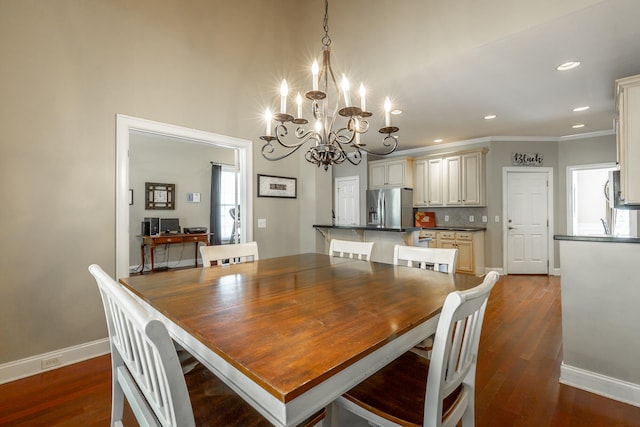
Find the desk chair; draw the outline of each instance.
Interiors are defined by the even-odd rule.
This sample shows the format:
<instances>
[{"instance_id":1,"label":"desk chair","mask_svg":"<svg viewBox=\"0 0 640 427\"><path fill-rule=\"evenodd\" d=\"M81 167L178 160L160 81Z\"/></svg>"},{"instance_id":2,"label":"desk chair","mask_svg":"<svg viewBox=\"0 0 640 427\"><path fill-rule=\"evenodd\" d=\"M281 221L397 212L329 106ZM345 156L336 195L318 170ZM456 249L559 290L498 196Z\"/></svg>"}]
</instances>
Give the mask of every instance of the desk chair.
<instances>
[{"instance_id":1,"label":"desk chair","mask_svg":"<svg viewBox=\"0 0 640 427\"><path fill-rule=\"evenodd\" d=\"M419 247L413 246L395 245L394 250L394 265L406 265L410 267L415 267L448 273L454 273L457 256L457 249L433 248Z\"/></svg>"},{"instance_id":2,"label":"desk chair","mask_svg":"<svg viewBox=\"0 0 640 427\"><path fill-rule=\"evenodd\" d=\"M247 261L250 259L254 261L259 260L257 242L250 242L248 243L222 245L200 246L200 251L203 262L203 266L206 268L211 267L211 263L216 262L218 266L226 263L233 264Z\"/></svg>"},{"instance_id":3,"label":"desk chair","mask_svg":"<svg viewBox=\"0 0 640 427\"><path fill-rule=\"evenodd\" d=\"M122 426L124 398L128 401L138 422L142 425L170 427L188 427L198 425L211 425L272 426L268 421L201 364L184 376L172 341L164 324L150 315L136 300L97 265L93 264L89 268L97 283L102 297L110 338L112 365L112 400L111 427ZM320 411L302 424L306 426L322 421L325 411Z\"/></svg>"},{"instance_id":4,"label":"desk chair","mask_svg":"<svg viewBox=\"0 0 640 427\"><path fill-rule=\"evenodd\" d=\"M379 426L402 426L447 427L456 426L461 419L463 427L472 427L474 423L474 403L476 362L484 313L490 292L499 277L496 272L489 272L481 285L469 290L452 292L446 298L437 327L431 361L409 351L334 401L338 408L344 408Z\"/></svg>"},{"instance_id":5,"label":"desk chair","mask_svg":"<svg viewBox=\"0 0 640 427\"><path fill-rule=\"evenodd\" d=\"M346 241L344 240L332 239L330 243L329 254L331 256L337 256L345 258L353 258L370 261L372 250L375 242Z\"/></svg>"}]
</instances>

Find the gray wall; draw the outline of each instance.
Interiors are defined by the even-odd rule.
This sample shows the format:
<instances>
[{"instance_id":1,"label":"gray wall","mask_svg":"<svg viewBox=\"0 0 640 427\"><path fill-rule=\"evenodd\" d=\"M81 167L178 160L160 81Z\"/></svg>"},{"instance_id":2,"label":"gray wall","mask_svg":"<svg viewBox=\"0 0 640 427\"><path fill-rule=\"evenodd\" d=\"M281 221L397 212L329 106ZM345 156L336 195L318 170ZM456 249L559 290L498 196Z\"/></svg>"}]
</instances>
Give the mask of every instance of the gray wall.
<instances>
[{"instance_id":1,"label":"gray wall","mask_svg":"<svg viewBox=\"0 0 640 427\"><path fill-rule=\"evenodd\" d=\"M0 90L3 99L0 117L2 199L0 231L7 243L0 248L0 364L104 338L108 335L96 285L86 267L95 262L115 276L115 131L116 113L257 141L265 128L260 118L266 106L277 102L277 81L285 70L298 70L300 58L289 53L308 46L311 53L318 39L305 29L306 19L293 20L285 25L256 25L276 21L284 10L295 9L298 0L193 1L188 3L162 0L80 2L73 0L48 1L3 1L0 16ZM299 251L301 199L254 199L255 218L268 217L268 228L254 232L264 258ZM254 143L254 173L294 176L304 182L308 168L302 169L298 159L271 163L260 158L260 143ZM315 238L314 230L307 230L309 238ZM264 91L273 86L273 97ZM317 13L309 17L317 25Z\"/></svg>"}]
</instances>

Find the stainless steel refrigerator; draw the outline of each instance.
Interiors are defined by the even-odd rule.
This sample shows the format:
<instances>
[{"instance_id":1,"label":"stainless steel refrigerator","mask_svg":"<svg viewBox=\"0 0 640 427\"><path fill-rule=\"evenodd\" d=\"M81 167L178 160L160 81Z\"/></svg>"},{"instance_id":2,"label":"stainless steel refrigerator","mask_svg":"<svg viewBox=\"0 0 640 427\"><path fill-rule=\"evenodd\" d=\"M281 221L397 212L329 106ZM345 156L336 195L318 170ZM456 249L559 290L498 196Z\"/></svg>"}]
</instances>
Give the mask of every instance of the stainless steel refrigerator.
<instances>
[{"instance_id":1,"label":"stainless steel refrigerator","mask_svg":"<svg viewBox=\"0 0 640 427\"><path fill-rule=\"evenodd\" d=\"M384 228L403 227L410 227L414 226L413 206L413 200L412 189L404 188L386 188L388 189L367 190L367 226Z\"/></svg>"}]
</instances>

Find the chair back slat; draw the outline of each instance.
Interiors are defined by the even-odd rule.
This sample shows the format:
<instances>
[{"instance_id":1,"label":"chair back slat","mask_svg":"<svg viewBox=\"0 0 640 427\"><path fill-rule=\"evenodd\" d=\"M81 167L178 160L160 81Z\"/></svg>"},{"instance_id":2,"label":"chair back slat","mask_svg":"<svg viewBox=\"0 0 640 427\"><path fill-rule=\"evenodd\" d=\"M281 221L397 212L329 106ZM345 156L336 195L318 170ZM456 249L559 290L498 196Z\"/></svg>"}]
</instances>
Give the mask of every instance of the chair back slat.
<instances>
[{"instance_id":1,"label":"chair back slat","mask_svg":"<svg viewBox=\"0 0 640 427\"><path fill-rule=\"evenodd\" d=\"M182 370L172 341L164 324L155 319L120 286L98 266L94 264L88 268L96 280L103 301L111 343L113 370L113 381L121 380L125 383L120 386L137 417L142 417L145 424L163 426L195 426L191 404ZM112 425L121 420L112 420ZM135 383L134 388L128 381ZM149 410L153 413L151 417Z\"/></svg>"},{"instance_id":2,"label":"chair back slat","mask_svg":"<svg viewBox=\"0 0 640 427\"><path fill-rule=\"evenodd\" d=\"M371 261L371 254L374 246L374 242L347 241L347 240L332 239L330 243L329 252L329 256L338 256L344 258L358 259L367 261Z\"/></svg>"},{"instance_id":3,"label":"chair back slat","mask_svg":"<svg viewBox=\"0 0 640 427\"><path fill-rule=\"evenodd\" d=\"M257 261L259 258L257 242L249 242L246 243L222 245L204 246L200 246L200 251L203 262L203 266L208 269L214 261L218 265L229 264L233 264L250 261Z\"/></svg>"},{"instance_id":4,"label":"chair back slat","mask_svg":"<svg viewBox=\"0 0 640 427\"><path fill-rule=\"evenodd\" d=\"M429 248L413 246L395 245L394 250L394 265L403 265L448 273L454 273L457 256L457 249L453 248Z\"/></svg>"}]
</instances>

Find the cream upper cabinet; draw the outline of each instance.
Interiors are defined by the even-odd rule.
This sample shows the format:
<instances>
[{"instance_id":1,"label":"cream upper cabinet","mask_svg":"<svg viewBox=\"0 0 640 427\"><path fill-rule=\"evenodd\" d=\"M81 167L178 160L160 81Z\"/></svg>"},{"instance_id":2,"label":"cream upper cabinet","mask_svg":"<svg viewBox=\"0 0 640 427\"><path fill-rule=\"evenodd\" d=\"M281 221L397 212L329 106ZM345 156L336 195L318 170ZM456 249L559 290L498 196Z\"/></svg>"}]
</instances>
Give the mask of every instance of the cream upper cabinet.
<instances>
[{"instance_id":1,"label":"cream upper cabinet","mask_svg":"<svg viewBox=\"0 0 640 427\"><path fill-rule=\"evenodd\" d=\"M427 190L428 206L444 206L443 191L443 158L433 158L427 160Z\"/></svg>"},{"instance_id":2,"label":"cream upper cabinet","mask_svg":"<svg viewBox=\"0 0 640 427\"><path fill-rule=\"evenodd\" d=\"M428 206L428 193L427 188L428 184L427 177L427 160L420 160L415 162L414 169L413 202L414 206Z\"/></svg>"},{"instance_id":3,"label":"cream upper cabinet","mask_svg":"<svg viewBox=\"0 0 640 427\"><path fill-rule=\"evenodd\" d=\"M461 186L461 174L461 156L457 155L456 156L452 156L444 158L445 196L445 205L448 206L462 205Z\"/></svg>"},{"instance_id":4,"label":"cream upper cabinet","mask_svg":"<svg viewBox=\"0 0 640 427\"><path fill-rule=\"evenodd\" d=\"M486 205L486 190L484 164L484 155L480 152L461 154L461 196L463 205Z\"/></svg>"},{"instance_id":5,"label":"cream upper cabinet","mask_svg":"<svg viewBox=\"0 0 640 427\"><path fill-rule=\"evenodd\" d=\"M485 160L486 149L481 149L438 156L431 156L425 159L417 159L415 171L416 181L414 188L414 206L486 206L486 193Z\"/></svg>"},{"instance_id":6,"label":"cream upper cabinet","mask_svg":"<svg viewBox=\"0 0 640 427\"><path fill-rule=\"evenodd\" d=\"M400 187L413 188L413 158L401 158L392 160L379 160L369 162L369 189L393 187Z\"/></svg>"},{"instance_id":7,"label":"cream upper cabinet","mask_svg":"<svg viewBox=\"0 0 640 427\"><path fill-rule=\"evenodd\" d=\"M620 169L621 199L625 204L640 204L640 78L640 74L622 79L616 80L617 107L618 111L617 136L617 149L618 161Z\"/></svg>"}]
</instances>

